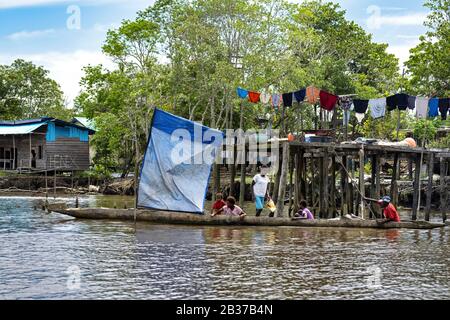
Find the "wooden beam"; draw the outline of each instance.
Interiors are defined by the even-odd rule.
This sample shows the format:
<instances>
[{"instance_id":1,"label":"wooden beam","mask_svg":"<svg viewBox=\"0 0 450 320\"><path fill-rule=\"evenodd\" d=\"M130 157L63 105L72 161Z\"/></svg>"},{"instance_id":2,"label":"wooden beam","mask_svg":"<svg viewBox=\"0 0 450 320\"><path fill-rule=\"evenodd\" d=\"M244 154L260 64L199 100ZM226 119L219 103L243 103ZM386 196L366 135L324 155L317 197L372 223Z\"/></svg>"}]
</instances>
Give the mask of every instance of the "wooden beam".
<instances>
[{"instance_id":1,"label":"wooden beam","mask_svg":"<svg viewBox=\"0 0 450 320\"><path fill-rule=\"evenodd\" d=\"M346 200L346 194L347 190L346 186L347 176L345 169L345 168L347 161L347 156L342 156L341 166L340 170L341 180L341 216L345 215L343 214L348 214L348 210Z\"/></svg>"},{"instance_id":2,"label":"wooden beam","mask_svg":"<svg viewBox=\"0 0 450 320\"><path fill-rule=\"evenodd\" d=\"M399 164L399 159L398 154L395 154L394 157L393 170L391 180L391 188L390 193L393 204L396 206L398 205L398 189L397 176Z\"/></svg>"},{"instance_id":3,"label":"wooden beam","mask_svg":"<svg viewBox=\"0 0 450 320\"><path fill-rule=\"evenodd\" d=\"M323 160L323 207L323 217L325 218L329 218L329 158L328 153L326 150L325 153Z\"/></svg>"},{"instance_id":4,"label":"wooden beam","mask_svg":"<svg viewBox=\"0 0 450 320\"><path fill-rule=\"evenodd\" d=\"M336 191L335 193L336 187L336 156L332 154L331 161L331 178L330 193L331 205L331 209L330 209L332 217L334 217L337 211L336 206Z\"/></svg>"},{"instance_id":5,"label":"wooden beam","mask_svg":"<svg viewBox=\"0 0 450 320\"><path fill-rule=\"evenodd\" d=\"M364 153L364 149L362 148L359 153L359 186L361 195L360 208L360 214L361 218L365 219L365 206L364 202L365 192L364 169L364 160L365 158Z\"/></svg>"},{"instance_id":6,"label":"wooden beam","mask_svg":"<svg viewBox=\"0 0 450 320\"><path fill-rule=\"evenodd\" d=\"M287 143L283 143L282 163L280 180L278 194L278 200L276 205L277 211L277 217L284 217L284 201L286 190L287 175L288 171L289 161L289 146Z\"/></svg>"},{"instance_id":7,"label":"wooden beam","mask_svg":"<svg viewBox=\"0 0 450 320\"><path fill-rule=\"evenodd\" d=\"M447 217L446 218L447 197L448 192L446 189L446 183L445 179L446 175L446 163L445 158L441 157L440 160L440 208L443 221L445 224Z\"/></svg>"},{"instance_id":8,"label":"wooden beam","mask_svg":"<svg viewBox=\"0 0 450 320\"><path fill-rule=\"evenodd\" d=\"M433 182L433 176L434 158L434 154L430 153L428 157L428 180L426 198L425 219L426 221L430 221L431 203L432 192Z\"/></svg>"},{"instance_id":9,"label":"wooden beam","mask_svg":"<svg viewBox=\"0 0 450 320\"><path fill-rule=\"evenodd\" d=\"M420 156L416 156L415 163L414 179L413 184L413 201L412 216L412 220L417 220L417 217L419 201L420 189L419 190L420 184L420 170L421 172Z\"/></svg>"}]
</instances>

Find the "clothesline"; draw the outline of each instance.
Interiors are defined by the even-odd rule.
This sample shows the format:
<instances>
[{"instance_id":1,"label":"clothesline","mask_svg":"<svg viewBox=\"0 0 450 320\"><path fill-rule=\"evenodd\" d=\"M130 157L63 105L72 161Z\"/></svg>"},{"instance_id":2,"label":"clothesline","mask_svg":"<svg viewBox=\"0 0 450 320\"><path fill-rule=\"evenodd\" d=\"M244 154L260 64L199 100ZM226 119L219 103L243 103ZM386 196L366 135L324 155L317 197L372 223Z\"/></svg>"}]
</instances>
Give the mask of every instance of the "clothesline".
<instances>
[{"instance_id":1,"label":"clothesline","mask_svg":"<svg viewBox=\"0 0 450 320\"><path fill-rule=\"evenodd\" d=\"M319 103L321 108L331 112L338 104L344 112L344 124L348 124L350 111L354 111L357 119L360 124L364 118L369 110L371 117L375 119L384 117L387 111L392 111L396 109L403 111L408 109L416 111L416 118L434 118L440 115L442 120L446 120L448 112L450 108L450 98L439 98L417 97L403 93L399 93L386 97L371 99L352 99L353 95L345 95L339 96L317 88L312 85L294 92L269 94L264 92L249 91L240 87L237 88L237 95L242 99L247 99L252 103L262 103L266 105L271 105L277 110L283 103L283 107L291 107L294 101L300 103L306 101L311 104L315 104Z\"/></svg>"}]
</instances>

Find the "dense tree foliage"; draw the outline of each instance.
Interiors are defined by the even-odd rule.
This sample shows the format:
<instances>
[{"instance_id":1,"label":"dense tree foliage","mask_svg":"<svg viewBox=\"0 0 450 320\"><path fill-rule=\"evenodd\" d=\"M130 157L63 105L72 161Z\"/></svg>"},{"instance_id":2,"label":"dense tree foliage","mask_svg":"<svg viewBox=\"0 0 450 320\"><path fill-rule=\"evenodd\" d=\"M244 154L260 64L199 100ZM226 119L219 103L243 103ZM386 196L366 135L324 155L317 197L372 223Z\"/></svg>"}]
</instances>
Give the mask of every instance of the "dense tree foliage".
<instances>
[{"instance_id":1,"label":"dense tree foliage","mask_svg":"<svg viewBox=\"0 0 450 320\"><path fill-rule=\"evenodd\" d=\"M63 94L58 84L48 76L48 71L39 66L36 66L30 62L18 59L10 65L0 65L0 118L10 120L48 116L65 119L71 118L70 110L65 108L64 103Z\"/></svg>"},{"instance_id":2,"label":"dense tree foliage","mask_svg":"<svg viewBox=\"0 0 450 320\"><path fill-rule=\"evenodd\" d=\"M280 0L259 0L250 2L242 0L157 0L154 5L138 13L135 21L125 20L118 29L108 32L103 51L113 59L117 66L115 70L106 70L101 66L87 66L82 83L83 91L75 102L80 112L108 128L109 133L96 136L95 142L99 150L96 162L106 166L117 164L120 158L130 163L135 148L141 154L146 142L152 111L155 106L216 128L236 128L239 124L239 103L244 103L245 128L258 127L257 119L270 113L275 127L280 125L280 116L270 108L259 105L251 105L236 98L235 90L238 85L256 91L287 92L311 85L339 94L355 94L362 98L370 98L397 91L399 81L398 60L386 51L387 45L374 43L371 36L355 23L345 18L345 11L332 2L310 1L294 4ZM311 127L317 116L312 108L296 105L285 114L289 131L297 131L300 126L299 115L305 128Z\"/></svg>"}]
</instances>

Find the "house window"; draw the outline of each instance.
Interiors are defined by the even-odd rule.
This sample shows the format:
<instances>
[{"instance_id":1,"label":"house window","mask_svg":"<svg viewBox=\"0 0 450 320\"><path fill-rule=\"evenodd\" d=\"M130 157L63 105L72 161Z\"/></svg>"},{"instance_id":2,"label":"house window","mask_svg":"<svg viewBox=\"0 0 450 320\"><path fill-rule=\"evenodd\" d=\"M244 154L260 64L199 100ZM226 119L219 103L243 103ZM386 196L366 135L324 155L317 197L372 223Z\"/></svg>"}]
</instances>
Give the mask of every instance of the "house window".
<instances>
[{"instance_id":1,"label":"house window","mask_svg":"<svg viewBox=\"0 0 450 320\"><path fill-rule=\"evenodd\" d=\"M38 159L41 159L39 160L43 159L43 148L44 147L40 146L38 148Z\"/></svg>"},{"instance_id":2,"label":"house window","mask_svg":"<svg viewBox=\"0 0 450 320\"><path fill-rule=\"evenodd\" d=\"M2 146L0 149L0 159L4 159L4 149Z\"/></svg>"}]
</instances>

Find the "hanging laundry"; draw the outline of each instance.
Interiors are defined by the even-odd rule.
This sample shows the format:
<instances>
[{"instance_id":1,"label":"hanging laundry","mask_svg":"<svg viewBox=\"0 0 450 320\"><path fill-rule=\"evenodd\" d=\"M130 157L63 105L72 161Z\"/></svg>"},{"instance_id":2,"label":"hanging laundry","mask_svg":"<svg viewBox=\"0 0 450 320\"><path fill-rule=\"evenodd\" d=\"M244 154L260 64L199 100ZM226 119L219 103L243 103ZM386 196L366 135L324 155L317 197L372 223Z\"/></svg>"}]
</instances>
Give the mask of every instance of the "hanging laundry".
<instances>
[{"instance_id":1,"label":"hanging laundry","mask_svg":"<svg viewBox=\"0 0 450 320\"><path fill-rule=\"evenodd\" d=\"M282 98L280 94L272 94L272 105L277 111L278 109L278 108L281 104Z\"/></svg>"},{"instance_id":2,"label":"hanging laundry","mask_svg":"<svg viewBox=\"0 0 450 320\"><path fill-rule=\"evenodd\" d=\"M354 101L353 99L354 110L356 113L365 114L368 108L369 100L367 100L355 99Z\"/></svg>"},{"instance_id":3,"label":"hanging laundry","mask_svg":"<svg viewBox=\"0 0 450 320\"><path fill-rule=\"evenodd\" d=\"M333 110L336 104L339 97L328 92L324 91L320 91L319 95L320 99L320 106L324 109L329 111Z\"/></svg>"},{"instance_id":4,"label":"hanging laundry","mask_svg":"<svg viewBox=\"0 0 450 320\"><path fill-rule=\"evenodd\" d=\"M450 107L450 99L448 98L440 98L439 101L438 105L439 107L439 111L441 114L441 118L442 120L446 120L447 118L447 113Z\"/></svg>"},{"instance_id":5,"label":"hanging laundry","mask_svg":"<svg viewBox=\"0 0 450 320\"><path fill-rule=\"evenodd\" d=\"M362 122L365 117L365 113L355 113L355 116L359 124L363 123Z\"/></svg>"},{"instance_id":6,"label":"hanging laundry","mask_svg":"<svg viewBox=\"0 0 450 320\"><path fill-rule=\"evenodd\" d=\"M301 89L301 90L294 92L294 96L296 101L297 102L299 103L304 101L306 94L306 89Z\"/></svg>"},{"instance_id":7,"label":"hanging laundry","mask_svg":"<svg viewBox=\"0 0 450 320\"><path fill-rule=\"evenodd\" d=\"M428 113L428 107L429 99L425 97L417 97L416 100L416 117L419 118L426 118Z\"/></svg>"},{"instance_id":8,"label":"hanging laundry","mask_svg":"<svg viewBox=\"0 0 450 320\"><path fill-rule=\"evenodd\" d=\"M253 103L258 103L260 100L260 95L262 95L258 92L249 91L248 94L249 101Z\"/></svg>"},{"instance_id":9,"label":"hanging laundry","mask_svg":"<svg viewBox=\"0 0 450 320\"><path fill-rule=\"evenodd\" d=\"M416 97L414 96L408 96L408 108L412 110L414 110L416 107Z\"/></svg>"},{"instance_id":10,"label":"hanging laundry","mask_svg":"<svg viewBox=\"0 0 450 320\"><path fill-rule=\"evenodd\" d=\"M320 98L320 89L314 87L314 86L310 86L306 88L306 94L307 102L309 102L311 104L316 104Z\"/></svg>"},{"instance_id":11,"label":"hanging laundry","mask_svg":"<svg viewBox=\"0 0 450 320\"><path fill-rule=\"evenodd\" d=\"M348 126L350 119L351 114L350 113L350 109L346 109L348 110L343 110L343 124L344 126Z\"/></svg>"},{"instance_id":12,"label":"hanging laundry","mask_svg":"<svg viewBox=\"0 0 450 320\"><path fill-rule=\"evenodd\" d=\"M438 114L439 103L439 99L437 98L432 98L429 100L428 109L428 116L431 118L437 117L439 113Z\"/></svg>"},{"instance_id":13,"label":"hanging laundry","mask_svg":"<svg viewBox=\"0 0 450 320\"><path fill-rule=\"evenodd\" d=\"M409 95L404 93L400 93L395 95L396 99L397 108L400 110L406 110L408 107Z\"/></svg>"},{"instance_id":14,"label":"hanging laundry","mask_svg":"<svg viewBox=\"0 0 450 320\"><path fill-rule=\"evenodd\" d=\"M369 101L369 105L372 118L376 119L382 117L384 117L386 109L387 103L387 98L379 98L377 99L370 99Z\"/></svg>"},{"instance_id":15,"label":"hanging laundry","mask_svg":"<svg viewBox=\"0 0 450 320\"><path fill-rule=\"evenodd\" d=\"M386 98L386 106L388 111L391 111L396 109L397 107L397 102L396 95L393 95Z\"/></svg>"},{"instance_id":16,"label":"hanging laundry","mask_svg":"<svg viewBox=\"0 0 450 320\"><path fill-rule=\"evenodd\" d=\"M353 102L351 98L349 97L340 97L339 99L339 103L340 107L344 110L351 110L353 105Z\"/></svg>"},{"instance_id":17,"label":"hanging laundry","mask_svg":"<svg viewBox=\"0 0 450 320\"><path fill-rule=\"evenodd\" d=\"M283 93L282 95L283 103L284 107L292 107L293 97L293 93L291 92L289 93Z\"/></svg>"},{"instance_id":18,"label":"hanging laundry","mask_svg":"<svg viewBox=\"0 0 450 320\"><path fill-rule=\"evenodd\" d=\"M261 93L260 97L261 103L265 104L269 104L271 96L269 93Z\"/></svg>"},{"instance_id":19,"label":"hanging laundry","mask_svg":"<svg viewBox=\"0 0 450 320\"><path fill-rule=\"evenodd\" d=\"M238 97L242 98L243 99L247 98L248 95L248 91L239 87L237 89L237 93Z\"/></svg>"}]
</instances>

